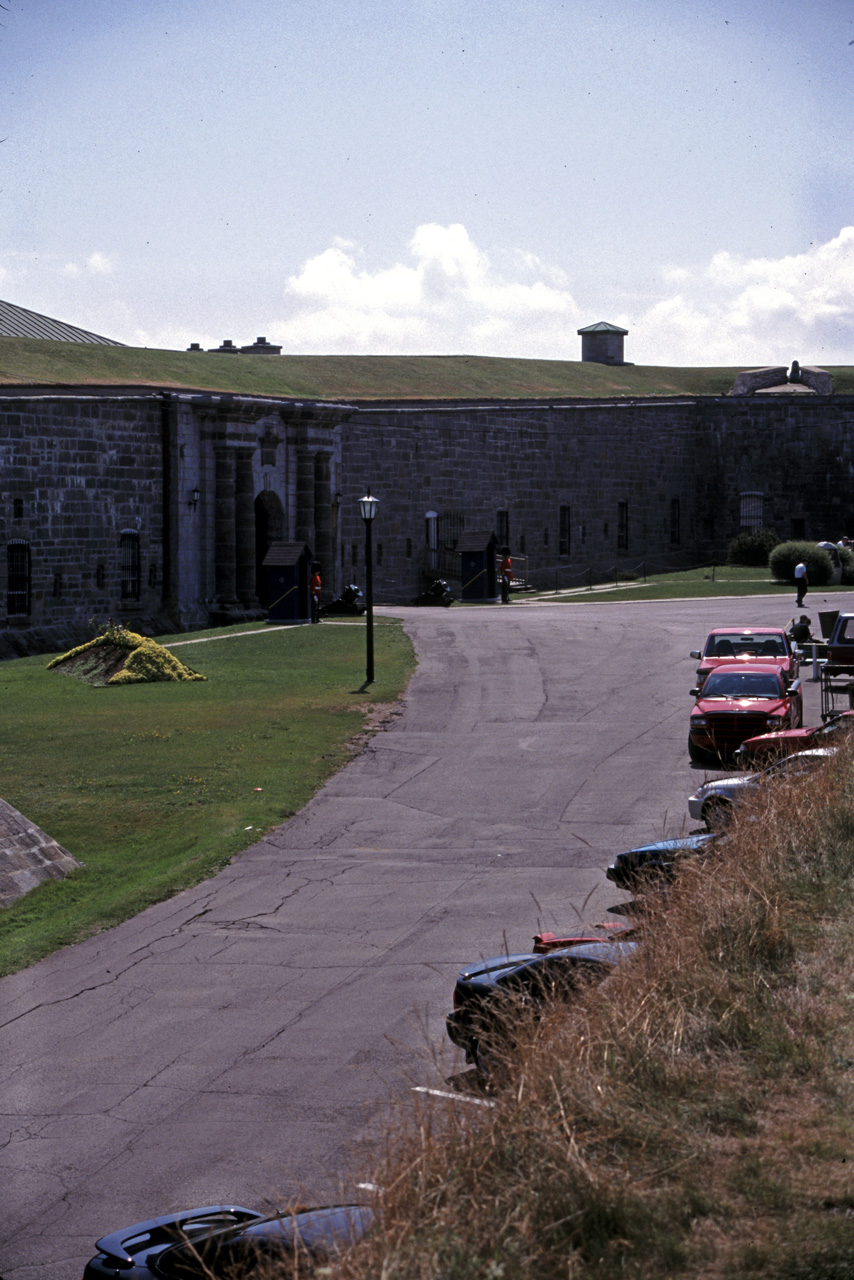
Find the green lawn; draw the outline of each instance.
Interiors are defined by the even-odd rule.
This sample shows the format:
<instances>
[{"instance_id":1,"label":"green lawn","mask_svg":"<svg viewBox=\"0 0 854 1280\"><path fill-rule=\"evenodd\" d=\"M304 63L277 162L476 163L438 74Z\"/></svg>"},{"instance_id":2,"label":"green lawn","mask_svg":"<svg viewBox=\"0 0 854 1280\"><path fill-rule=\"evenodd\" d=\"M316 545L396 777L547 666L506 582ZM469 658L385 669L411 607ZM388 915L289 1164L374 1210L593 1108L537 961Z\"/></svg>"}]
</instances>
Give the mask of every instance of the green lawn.
<instances>
[{"instance_id":1,"label":"green lawn","mask_svg":"<svg viewBox=\"0 0 854 1280\"><path fill-rule=\"evenodd\" d=\"M661 600L687 598L706 598L760 595L779 595L790 601L793 611L795 607L795 584L781 583L772 578L766 568L736 566L707 566L680 572L652 574L644 578L641 571L632 566L637 579L616 585L598 584L592 589L580 588L569 591L541 592L535 598L569 604L593 602ZM807 598L806 607L810 608L810 596L829 596L852 591L851 585L813 587ZM513 598L521 602L533 597L524 595Z\"/></svg>"},{"instance_id":2,"label":"green lawn","mask_svg":"<svg viewBox=\"0 0 854 1280\"><path fill-rule=\"evenodd\" d=\"M366 709L399 697L415 665L411 645L397 622L376 622L376 682L365 690L365 629L361 624L271 629L260 626L244 637L231 634L246 627L197 634L230 637L176 648L176 656L208 677L206 682L93 687L45 668L46 656L0 663L0 697L6 710L0 729L0 794L85 863L84 871L37 888L0 915L0 973L11 972L56 949L118 922L216 871L233 855L299 810L349 755L348 742L364 726Z\"/></svg>"}]
</instances>

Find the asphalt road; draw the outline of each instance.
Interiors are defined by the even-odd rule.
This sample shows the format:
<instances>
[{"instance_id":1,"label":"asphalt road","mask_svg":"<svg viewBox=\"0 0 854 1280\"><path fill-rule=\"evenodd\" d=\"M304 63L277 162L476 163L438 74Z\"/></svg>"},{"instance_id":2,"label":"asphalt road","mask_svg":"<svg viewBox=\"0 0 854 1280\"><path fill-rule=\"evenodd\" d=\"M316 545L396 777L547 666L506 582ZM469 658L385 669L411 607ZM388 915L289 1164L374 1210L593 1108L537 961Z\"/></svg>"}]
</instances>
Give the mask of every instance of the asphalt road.
<instances>
[{"instance_id":1,"label":"asphalt road","mask_svg":"<svg viewBox=\"0 0 854 1280\"><path fill-rule=\"evenodd\" d=\"M462 1062L444 1044L443 1020L460 964L505 949L527 949L533 932L595 919L621 897L601 874L615 851L690 828L685 798L703 776L689 764L685 743L695 663L687 656L713 625L786 624L795 601L759 597L747 600L492 607L480 609L395 610L414 638L420 662L400 715L296 817L240 856L216 878L0 983L0 1186L0 1273L8 1280L77 1280L99 1234L174 1208L225 1201L255 1206L346 1194L369 1170L368 1145L374 1115L415 1084L437 1085ZM818 686L806 684L805 722L818 722ZM833 596L832 607L854 608L854 597ZM814 621L822 600L808 599Z\"/></svg>"}]
</instances>

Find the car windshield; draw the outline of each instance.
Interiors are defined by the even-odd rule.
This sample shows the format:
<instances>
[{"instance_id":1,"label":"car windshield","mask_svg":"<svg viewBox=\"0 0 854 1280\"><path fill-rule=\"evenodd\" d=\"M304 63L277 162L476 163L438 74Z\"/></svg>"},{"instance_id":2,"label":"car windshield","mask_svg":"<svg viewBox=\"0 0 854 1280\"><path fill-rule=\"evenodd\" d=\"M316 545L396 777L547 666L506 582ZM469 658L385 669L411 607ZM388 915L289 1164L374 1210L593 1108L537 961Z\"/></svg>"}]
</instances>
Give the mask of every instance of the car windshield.
<instances>
[{"instance_id":1,"label":"car windshield","mask_svg":"<svg viewBox=\"0 0 854 1280\"><path fill-rule=\"evenodd\" d=\"M702 698L780 698L782 694L779 678L773 673L721 670L710 673L702 689Z\"/></svg>"},{"instance_id":2,"label":"car windshield","mask_svg":"<svg viewBox=\"0 0 854 1280\"><path fill-rule=\"evenodd\" d=\"M796 754L780 759L762 772L768 777L795 776L811 771L826 763L830 757L826 755L813 755Z\"/></svg>"},{"instance_id":3,"label":"car windshield","mask_svg":"<svg viewBox=\"0 0 854 1280\"><path fill-rule=\"evenodd\" d=\"M778 634L757 632L748 634L710 635L707 642L706 657L721 658L748 654L752 657L785 657L787 652L783 636Z\"/></svg>"}]
</instances>

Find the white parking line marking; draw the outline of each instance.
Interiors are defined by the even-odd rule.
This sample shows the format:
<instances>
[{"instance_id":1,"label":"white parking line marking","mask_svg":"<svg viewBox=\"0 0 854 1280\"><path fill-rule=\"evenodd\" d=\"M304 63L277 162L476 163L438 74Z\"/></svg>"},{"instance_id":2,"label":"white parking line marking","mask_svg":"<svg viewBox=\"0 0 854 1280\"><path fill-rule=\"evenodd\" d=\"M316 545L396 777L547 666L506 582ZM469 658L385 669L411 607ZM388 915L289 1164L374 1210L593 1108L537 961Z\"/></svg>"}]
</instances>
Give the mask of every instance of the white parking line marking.
<instances>
[{"instance_id":1,"label":"white parking line marking","mask_svg":"<svg viewBox=\"0 0 854 1280\"><path fill-rule=\"evenodd\" d=\"M490 1100L477 1098L458 1092L445 1091L424 1086L414 1086L412 1091L452 1100L465 1102L474 1105L491 1108L495 1107L496 1103Z\"/></svg>"}]
</instances>

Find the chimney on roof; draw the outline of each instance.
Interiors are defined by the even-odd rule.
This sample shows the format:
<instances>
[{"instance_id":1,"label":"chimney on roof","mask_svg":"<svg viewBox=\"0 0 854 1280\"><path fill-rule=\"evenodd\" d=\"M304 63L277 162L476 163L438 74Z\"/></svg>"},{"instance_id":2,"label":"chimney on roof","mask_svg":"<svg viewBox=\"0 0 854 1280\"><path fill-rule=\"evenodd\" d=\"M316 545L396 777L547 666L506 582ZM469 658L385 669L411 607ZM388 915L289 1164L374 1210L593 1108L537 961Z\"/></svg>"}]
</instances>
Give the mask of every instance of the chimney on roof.
<instances>
[{"instance_id":1,"label":"chimney on roof","mask_svg":"<svg viewBox=\"0 0 854 1280\"><path fill-rule=\"evenodd\" d=\"M629 331L607 322L601 321L576 331L582 338L582 347L581 358L582 362L593 362L614 365L624 365L623 339Z\"/></svg>"},{"instance_id":2,"label":"chimney on roof","mask_svg":"<svg viewBox=\"0 0 854 1280\"><path fill-rule=\"evenodd\" d=\"M241 353L248 354L277 355L281 353L281 346L277 346L268 342L265 336L258 336L253 345L244 346L240 348Z\"/></svg>"}]
</instances>

